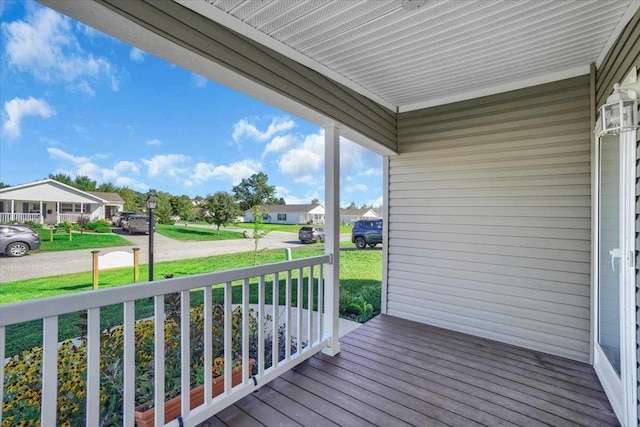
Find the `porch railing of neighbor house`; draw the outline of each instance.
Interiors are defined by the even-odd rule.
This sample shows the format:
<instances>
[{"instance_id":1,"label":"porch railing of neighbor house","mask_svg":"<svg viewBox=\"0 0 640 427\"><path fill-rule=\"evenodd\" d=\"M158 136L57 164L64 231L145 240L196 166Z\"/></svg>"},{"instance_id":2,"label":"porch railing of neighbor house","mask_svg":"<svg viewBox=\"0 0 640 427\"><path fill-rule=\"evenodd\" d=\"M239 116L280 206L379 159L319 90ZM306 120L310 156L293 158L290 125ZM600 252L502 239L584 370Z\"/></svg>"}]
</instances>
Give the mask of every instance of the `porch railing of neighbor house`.
<instances>
[{"instance_id":1,"label":"porch railing of neighbor house","mask_svg":"<svg viewBox=\"0 0 640 427\"><path fill-rule=\"evenodd\" d=\"M58 222L67 222L74 223L78 222L79 218L82 216L90 217L89 216L88 214L72 213L62 213L58 214Z\"/></svg>"},{"instance_id":2,"label":"porch railing of neighbor house","mask_svg":"<svg viewBox=\"0 0 640 427\"><path fill-rule=\"evenodd\" d=\"M15 222L22 223L28 221L33 221L40 222L40 214L36 213L16 213L2 212L0 215L0 223L6 223Z\"/></svg>"},{"instance_id":3,"label":"porch railing of neighbor house","mask_svg":"<svg viewBox=\"0 0 640 427\"><path fill-rule=\"evenodd\" d=\"M326 307L323 272L332 261L332 255L322 255L307 258L239 269L157 281L6 305L0 308L0 360L5 360L5 339L8 326L25 322L43 320L43 344L40 425L47 426L57 425L57 417L59 316L76 312L86 313L87 324L86 329L86 425L99 425L100 407L101 337L109 336L100 326L101 307L116 305L122 307L123 319L123 426L134 427L134 413L136 388L135 367L135 302L153 299L154 319L165 319L165 296L179 293L180 335L174 339L180 342L181 425L179 420L165 420L165 322L154 322L154 401L156 426L195 426L330 345L332 337L323 324L323 306ZM192 290L203 298L204 321L203 328L204 356L204 404L190 409L191 346L190 341L190 301ZM257 374L253 376L244 368L240 385L232 386L232 288L241 287L241 302L237 291L236 300L242 308L241 325L236 325L236 331L241 330L241 346L236 351L236 362L240 359L243 367L249 367L250 349L250 290L257 292L258 347L256 365ZM212 348L212 308L214 304L214 291L217 287L223 289L223 323L224 391L219 396L212 397L212 367L214 356ZM286 345L285 356L279 355L278 318L284 314L284 338L287 344L296 342L295 346ZM266 306L269 300L265 298L265 291L270 287L274 296L285 294L285 305L279 305L277 297L272 299L273 304ZM4 401L4 365L0 362L0 402ZM272 360L265 361L265 345L272 344ZM273 318L273 329L271 334L263 326L269 316ZM292 305L292 289L297 291L297 301ZM333 286L328 277L326 286ZM292 314L297 319L292 323ZM303 310L305 303L309 309ZM317 311L312 310L317 303Z\"/></svg>"}]
</instances>

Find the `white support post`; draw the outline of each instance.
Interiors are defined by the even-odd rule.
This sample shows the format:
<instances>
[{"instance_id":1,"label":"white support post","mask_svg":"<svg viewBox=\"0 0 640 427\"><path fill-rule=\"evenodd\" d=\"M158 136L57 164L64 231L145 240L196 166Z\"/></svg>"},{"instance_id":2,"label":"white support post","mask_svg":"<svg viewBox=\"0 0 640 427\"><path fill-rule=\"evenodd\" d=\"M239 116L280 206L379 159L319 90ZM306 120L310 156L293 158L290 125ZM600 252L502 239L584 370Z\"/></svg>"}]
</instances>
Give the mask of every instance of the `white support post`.
<instances>
[{"instance_id":1,"label":"white support post","mask_svg":"<svg viewBox=\"0 0 640 427\"><path fill-rule=\"evenodd\" d=\"M44 202L40 201L39 212L39 221L42 225L44 223L43 218L43 203Z\"/></svg>"},{"instance_id":2,"label":"white support post","mask_svg":"<svg viewBox=\"0 0 640 427\"><path fill-rule=\"evenodd\" d=\"M332 263L326 267L324 294L324 333L330 340L329 347L322 349L323 353L334 356L340 352L339 335L339 297L340 285L339 280L340 274L339 263L340 265L339 246L340 242L339 225L340 179L340 129L334 124L324 127L325 137L325 249L325 254L332 255Z\"/></svg>"},{"instance_id":3,"label":"white support post","mask_svg":"<svg viewBox=\"0 0 640 427\"><path fill-rule=\"evenodd\" d=\"M381 297L381 314L387 314L388 277L388 261L389 245L388 243L389 235L389 168L390 158L386 155L383 159L383 215L384 221L383 228L382 259L382 274Z\"/></svg>"},{"instance_id":4,"label":"white support post","mask_svg":"<svg viewBox=\"0 0 640 427\"><path fill-rule=\"evenodd\" d=\"M60 202L56 202L56 217L55 222L56 224L60 222L59 217L60 219Z\"/></svg>"},{"instance_id":5,"label":"white support post","mask_svg":"<svg viewBox=\"0 0 640 427\"><path fill-rule=\"evenodd\" d=\"M15 220L15 200L12 199L11 202L11 214L10 218L12 222L13 221Z\"/></svg>"}]
</instances>

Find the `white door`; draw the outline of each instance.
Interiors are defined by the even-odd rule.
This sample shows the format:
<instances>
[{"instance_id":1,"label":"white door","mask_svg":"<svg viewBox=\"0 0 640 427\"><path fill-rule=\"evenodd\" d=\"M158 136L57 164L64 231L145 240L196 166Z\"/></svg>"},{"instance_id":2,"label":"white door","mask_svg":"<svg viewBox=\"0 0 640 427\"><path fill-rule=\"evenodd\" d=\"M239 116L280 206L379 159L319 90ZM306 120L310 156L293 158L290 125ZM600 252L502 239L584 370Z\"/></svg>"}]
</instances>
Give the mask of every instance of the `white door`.
<instances>
[{"instance_id":1,"label":"white door","mask_svg":"<svg viewBox=\"0 0 640 427\"><path fill-rule=\"evenodd\" d=\"M606 135L601 137L597 144L598 216L597 223L595 311L594 367L620 422L625 426L635 426L637 422L635 399L636 394L635 353L635 266L635 131L617 135Z\"/></svg>"}]
</instances>

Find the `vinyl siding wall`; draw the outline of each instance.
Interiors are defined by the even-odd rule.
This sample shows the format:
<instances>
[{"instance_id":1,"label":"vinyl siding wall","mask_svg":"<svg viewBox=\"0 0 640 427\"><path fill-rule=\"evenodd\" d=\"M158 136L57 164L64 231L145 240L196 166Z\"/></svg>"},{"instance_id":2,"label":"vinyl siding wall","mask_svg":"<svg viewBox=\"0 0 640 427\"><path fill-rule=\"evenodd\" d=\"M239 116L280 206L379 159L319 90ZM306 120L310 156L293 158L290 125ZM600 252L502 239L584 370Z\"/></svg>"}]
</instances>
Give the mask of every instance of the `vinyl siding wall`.
<instances>
[{"instance_id":1,"label":"vinyl siding wall","mask_svg":"<svg viewBox=\"0 0 640 427\"><path fill-rule=\"evenodd\" d=\"M596 101L598 108L606 101L606 97L611 93L614 83L619 82L624 78L633 66L640 68L640 9L627 25L606 56L603 62L596 72ZM639 234L640 228L640 205L640 163L637 159L636 198L637 213L636 218L636 249L640 248L640 238ZM637 308L636 313L637 325L640 325L640 268L640 253L637 249L636 254L636 294ZM637 340L640 344L640 327L636 326ZM638 132L638 147L637 154L640 154L640 132ZM640 361L640 345L636 347L638 354L637 360ZM640 375L640 364L638 368ZM640 385L638 395L640 396Z\"/></svg>"},{"instance_id":2,"label":"vinyl siding wall","mask_svg":"<svg viewBox=\"0 0 640 427\"><path fill-rule=\"evenodd\" d=\"M590 79L587 75L535 87L402 114L399 119L399 156L390 159L389 173L388 314L474 334L583 361L589 361L590 325L590 131Z\"/></svg>"}]
</instances>

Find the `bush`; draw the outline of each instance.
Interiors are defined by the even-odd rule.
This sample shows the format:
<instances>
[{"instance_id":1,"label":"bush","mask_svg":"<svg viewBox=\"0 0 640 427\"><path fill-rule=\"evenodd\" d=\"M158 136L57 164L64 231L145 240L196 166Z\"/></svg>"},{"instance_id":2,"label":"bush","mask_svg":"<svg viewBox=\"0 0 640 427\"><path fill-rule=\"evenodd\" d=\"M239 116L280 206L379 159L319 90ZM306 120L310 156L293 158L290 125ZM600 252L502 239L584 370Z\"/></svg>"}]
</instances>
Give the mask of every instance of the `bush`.
<instances>
[{"instance_id":1,"label":"bush","mask_svg":"<svg viewBox=\"0 0 640 427\"><path fill-rule=\"evenodd\" d=\"M339 308L340 316L347 319L363 323L374 317L380 313L381 303L381 290L380 286L370 285L364 287L353 293L343 288L340 293Z\"/></svg>"},{"instance_id":2,"label":"bush","mask_svg":"<svg viewBox=\"0 0 640 427\"><path fill-rule=\"evenodd\" d=\"M111 233L112 231L112 230L110 226L99 225L93 230L97 233Z\"/></svg>"},{"instance_id":3,"label":"bush","mask_svg":"<svg viewBox=\"0 0 640 427\"><path fill-rule=\"evenodd\" d=\"M29 226L34 229L42 229L43 227L43 225L41 223L33 221L27 221L26 220L25 225Z\"/></svg>"},{"instance_id":4,"label":"bush","mask_svg":"<svg viewBox=\"0 0 640 427\"><path fill-rule=\"evenodd\" d=\"M98 221L92 221L88 223L87 222L86 228L91 229L89 230L94 230L99 226Z\"/></svg>"}]
</instances>

